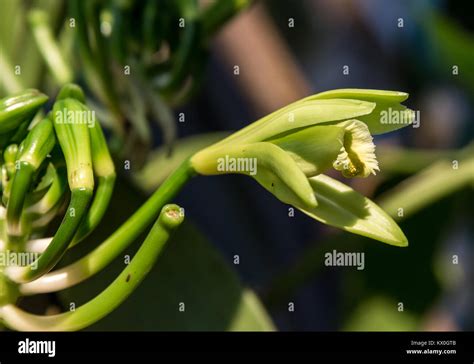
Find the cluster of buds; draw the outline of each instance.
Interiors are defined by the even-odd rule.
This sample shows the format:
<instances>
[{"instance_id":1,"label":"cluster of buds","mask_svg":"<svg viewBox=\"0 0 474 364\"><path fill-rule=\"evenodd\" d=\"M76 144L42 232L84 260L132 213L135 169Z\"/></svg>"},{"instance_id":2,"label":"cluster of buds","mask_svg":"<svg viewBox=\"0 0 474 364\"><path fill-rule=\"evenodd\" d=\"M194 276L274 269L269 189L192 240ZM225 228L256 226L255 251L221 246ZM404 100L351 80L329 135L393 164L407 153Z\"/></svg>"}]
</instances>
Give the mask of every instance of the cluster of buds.
<instances>
[{"instance_id":1,"label":"cluster of buds","mask_svg":"<svg viewBox=\"0 0 474 364\"><path fill-rule=\"evenodd\" d=\"M82 240L93 231L100 221L109 203L115 180L115 171L100 124L95 122L90 125L76 122L74 118L68 123L57 121L66 113L90 113L94 118L94 113L86 107L84 96L78 86L68 84L60 91L52 111L45 116L39 115L35 117L37 111L47 100L46 96L36 91L26 91L19 95L3 99L3 117L0 124L12 129L23 132L17 139L13 138L6 141L4 145L2 172L2 198L4 215L2 241L6 249L25 251L34 246L35 237L40 237L43 245L47 245L40 257L28 266L22 267L9 267L4 270L10 279L17 283L24 283L36 279L51 270L58 262L66 250ZM63 219L54 236L46 239L41 236L47 226L58 213L63 212L62 208L69 195L70 197Z\"/></svg>"},{"instance_id":2,"label":"cluster of buds","mask_svg":"<svg viewBox=\"0 0 474 364\"><path fill-rule=\"evenodd\" d=\"M41 109L49 98L35 90L29 90L0 100L0 138L2 179L1 183L2 201L0 208L0 320L9 327L20 330L75 330L89 325L107 314L125 299L141 281L154 263L169 235L184 220L177 205L147 204L101 246L77 262L62 269L54 269L68 249L85 239L98 226L110 202L116 178L115 169L100 123L95 119L95 114L86 104L83 92L77 85L67 84L60 91L50 112L45 115ZM24 311L15 305L19 296L56 291L76 284L90 277L109 263L157 217L159 217L134 258L114 282L96 297L75 311L51 316L37 316ZM53 237L44 237L47 231L54 223L53 218L63 216Z\"/></svg>"}]
</instances>

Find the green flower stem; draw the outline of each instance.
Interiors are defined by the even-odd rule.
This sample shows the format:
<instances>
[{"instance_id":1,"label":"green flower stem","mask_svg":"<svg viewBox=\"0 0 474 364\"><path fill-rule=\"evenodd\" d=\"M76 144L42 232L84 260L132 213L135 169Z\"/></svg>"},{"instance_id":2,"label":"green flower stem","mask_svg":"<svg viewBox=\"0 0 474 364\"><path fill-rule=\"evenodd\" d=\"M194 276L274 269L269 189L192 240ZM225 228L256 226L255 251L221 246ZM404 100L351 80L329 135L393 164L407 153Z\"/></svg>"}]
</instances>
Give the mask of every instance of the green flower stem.
<instances>
[{"instance_id":1,"label":"green flower stem","mask_svg":"<svg viewBox=\"0 0 474 364\"><path fill-rule=\"evenodd\" d=\"M14 164L16 160L16 156L18 151L18 145L16 144L10 144L3 152L3 159L5 164L9 164L14 167Z\"/></svg>"},{"instance_id":2,"label":"green flower stem","mask_svg":"<svg viewBox=\"0 0 474 364\"><path fill-rule=\"evenodd\" d=\"M21 219L26 197L33 182L34 175L53 148L56 140L54 135L52 122L46 117L32 129L28 134L26 138L21 144L18 151L18 159L16 162L16 172L12 184L10 196L7 208L7 230L9 235L16 236L21 236L23 233L21 227Z\"/></svg>"},{"instance_id":3,"label":"green flower stem","mask_svg":"<svg viewBox=\"0 0 474 364\"><path fill-rule=\"evenodd\" d=\"M21 293L26 295L40 293L56 291L70 287L83 281L97 273L104 268L112 261L130 244L137 238L140 234L158 215L161 207L172 199L190 179L195 173L188 160L185 160L163 183L157 191L123 224L107 239L93 251L76 262L70 265L47 274L37 280L21 285L20 288Z\"/></svg>"},{"instance_id":4,"label":"green flower stem","mask_svg":"<svg viewBox=\"0 0 474 364\"><path fill-rule=\"evenodd\" d=\"M58 160L59 155L57 154L58 148L52 152L51 160L47 168L47 172L50 176L48 181L45 181L46 176L43 177L41 182L36 189L40 187L43 182L47 183L47 189L39 200L26 201L27 206L24 211L25 212L27 221L31 222L31 233L37 236L43 236L48 225L57 215L60 209L65 208L64 201L69 197L68 190L66 165L63 160ZM28 241L23 248L23 250L27 250ZM45 248L39 252L45 251Z\"/></svg>"},{"instance_id":5,"label":"green flower stem","mask_svg":"<svg viewBox=\"0 0 474 364\"><path fill-rule=\"evenodd\" d=\"M65 61L63 56L55 40L51 29L48 23L48 16L45 11L37 9L30 12L28 17L36 44L48 67L54 77L59 84L63 84L71 81L73 77L73 73L72 71Z\"/></svg>"},{"instance_id":6,"label":"green flower stem","mask_svg":"<svg viewBox=\"0 0 474 364\"><path fill-rule=\"evenodd\" d=\"M35 261L28 266L22 267L8 267L6 272L10 279L18 283L28 282L36 279L47 273L57 264L69 245L78 227L88 208L92 195L92 190L84 188L79 188L71 190L71 200L68 207L67 212L51 243L42 255Z\"/></svg>"},{"instance_id":7,"label":"green flower stem","mask_svg":"<svg viewBox=\"0 0 474 364\"><path fill-rule=\"evenodd\" d=\"M63 165L58 165L53 167L54 173L51 184L48 190L40 200L29 206L26 210L27 214L38 215L44 215L59 203L62 199L65 194L67 187L67 176L66 167Z\"/></svg>"},{"instance_id":8,"label":"green flower stem","mask_svg":"<svg viewBox=\"0 0 474 364\"><path fill-rule=\"evenodd\" d=\"M71 247L75 245L89 235L97 226L100 222L109 204L113 191L116 177L115 168L107 146L106 140L99 122L95 118L93 126L90 130L91 154L94 173L98 179L98 185L94 195L94 199L88 212L77 232L71 244ZM91 111L84 104L82 110Z\"/></svg>"},{"instance_id":9,"label":"green flower stem","mask_svg":"<svg viewBox=\"0 0 474 364\"><path fill-rule=\"evenodd\" d=\"M12 304L8 304L0 308L0 313L5 324L13 329L27 331L69 331L82 329L96 322L111 312L123 302L143 280L151 269L163 249L171 234L182 222L184 218L178 205L168 205L163 208L157 220L140 248L132 260L121 273L107 288L94 298L74 311L67 312L56 315L48 316L33 315L22 310Z\"/></svg>"},{"instance_id":10,"label":"green flower stem","mask_svg":"<svg viewBox=\"0 0 474 364\"><path fill-rule=\"evenodd\" d=\"M89 129L88 125L81 120L78 120L77 115L83 112L82 103L75 99L67 98L56 101L53 107L54 125L57 138L66 161L69 185L71 189L76 189L85 188L91 190L94 188L94 176L92 166L91 147ZM68 117L71 112L74 117L72 118Z\"/></svg>"},{"instance_id":11,"label":"green flower stem","mask_svg":"<svg viewBox=\"0 0 474 364\"><path fill-rule=\"evenodd\" d=\"M20 162L19 167L16 171L11 189L10 196L8 201L6 218L8 235L17 237L22 235L21 220L24 203L27 193L31 186L35 172L35 168L30 164L26 162Z\"/></svg>"},{"instance_id":12,"label":"green flower stem","mask_svg":"<svg viewBox=\"0 0 474 364\"><path fill-rule=\"evenodd\" d=\"M87 214L77 231L69 247L71 248L88 236L97 226L100 222L103 216L106 211L113 192L116 176L114 174L109 176L99 177L98 182L93 201Z\"/></svg>"}]
</instances>

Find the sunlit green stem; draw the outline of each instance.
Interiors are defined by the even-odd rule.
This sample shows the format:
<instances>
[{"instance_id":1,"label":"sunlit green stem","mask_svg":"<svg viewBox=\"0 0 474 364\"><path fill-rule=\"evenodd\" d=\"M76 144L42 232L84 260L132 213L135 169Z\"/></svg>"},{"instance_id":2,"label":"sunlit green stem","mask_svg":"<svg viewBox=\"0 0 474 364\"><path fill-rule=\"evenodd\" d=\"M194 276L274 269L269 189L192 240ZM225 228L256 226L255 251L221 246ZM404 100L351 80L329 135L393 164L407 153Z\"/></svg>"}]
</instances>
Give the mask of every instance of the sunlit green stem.
<instances>
[{"instance_id":1,"label":"sunlit green stem","mask_svg":"<svg viewBox=\"0 0 474 364\"><path fill-rule=\"evenodd\" d=\"M60 202L62 198L65 194L67 187L67 174L65 166L58 165L54 167L54 174L52 182L48 190L40 200L35 203L31 205L25 210L27 214L36 215L44 215Z\"/></svg>"},{"instance_id":2,"label":"sunlit green stem","mask_svg":"<svg viewBox=\"0 0 474 364\"><path fill-rule=\"evenodd\" d=\"M7 231L10 236L22 236L21 217L26 196L29 189L30 189L35 171L34 167L28 163L24 162L20 162L14 178L7 207L7 214L6 218L7 224Z\"/></svg>"},{"instance_id":3,"label":"sunlit green stem","mask_svg":"<svg viewBox=\"0 0 474 364\"><path fill-rule=\"evenodd\" d=\"M97 186L91 206L87 214L77 232L71 244L72 247L89 235L97 226L100 222L109 204L113 192L116 176L114 164L110 155L105 137L99 122L94 115L94 121L90 129L90 133L91 155L94 173L98 180ZM84 111L92 112L91 110L82 104Z\"/></svg>"},{"instance_id":4,"label":"sunlit green stem","mask_svg":"<svg viewBox=\"0 0 474 364\"><path fill-rule=\"evenodd\" d=\"M75 310L56 315L46 316L33 315L24 311L12 304L8 304L0 308L0 315L7 326L17 330L30 331L67 331L78 330L88 326L99 320L111 312L125 300L142 281L155 263L170 235L182 222L184 218L177 205L167 205L163 209L157 220L140 248L132 260L115 280L103 291L97 296Z\"/></svg>"},{"instance_id":5,"label":"sunlit green stem","mask_svg":"<svg viewBox=\"0 0 474 364\"><path fill-rule=\"evenodd\" d=\"M16 172L12 184L10 196L7 207L7 230L9 235L16 236L20 236L23 234L21 227L21 219L26 197L33 182L34 175L53 148L56 140L54 135L52 122L46 118L36 125L28 134L25 140L22 142L18 151L18 159L15 164L16 168Z\"/></svg>"},{"instance_id":6,"label":"sunlit green stem","mask_svg":"<svg viewBox=\"0 0 474 364\"><path fill-rule=\"evenodd\" d=\"M106 211L114 189L114 183L116 178L115 173L109 176L99 177L98 182L93 201L87 214L76 233L72 242L71 241L70 247L74 246L86 237L97 227Z\"/></svg>"},{"instance_id":7,"label":"sunlit green stem","mask_svg":"<svg viewBox=\"0 0 474 364\"><path fill-rule=\"evenodd\" d=\"M107 239L93 251L76 262L70 265L52 272L34 281L21 285L20 288L22 294L33 294L60 290L74 285L81 282L97 273L105 267L119 255L127 246L133 242L154 219L156 219L162 206L170 201L181 189L195 173L187 159L179 168L167 178L156 192L123 224Z\"/></svg>"},{"instance_id":8,"label":"sunlit green stem","mask_svg":"<svg viewBox=\"0 0 474 364\"><path fill-rule=\"evenodd\" d=\"M65 216L52 241L42 255L35 261L29 265L24 267L7 267L6 272L10 279L18 283L28 282L36 279L49 272L55 266L66 250L70 243L78 227L88 208L93 191L83 188L71 190L71 200Z\"/></svg>"}]
</instances>

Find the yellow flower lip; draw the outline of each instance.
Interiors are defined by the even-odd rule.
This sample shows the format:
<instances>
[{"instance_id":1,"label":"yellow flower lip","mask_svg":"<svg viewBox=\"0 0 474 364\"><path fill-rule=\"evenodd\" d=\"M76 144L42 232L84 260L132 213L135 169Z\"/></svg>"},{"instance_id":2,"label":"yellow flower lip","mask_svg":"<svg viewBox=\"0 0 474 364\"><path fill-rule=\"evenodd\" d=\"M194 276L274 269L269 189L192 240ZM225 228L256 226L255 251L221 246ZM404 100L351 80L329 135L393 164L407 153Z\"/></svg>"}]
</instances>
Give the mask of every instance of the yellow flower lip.
<instances>
[{"instance_id":1,"label":"yellow flower lip","mask_svg":"<svg viewBox=\"0 0 474 364\"><path fill-rule=\"evenodd\" d=\"M367 177L371 174L375 175L379 168L375 153L375 147L372 137L366 124L357 120L349 120L338 125L345 127L345 132L343 140L343 144L337 157L333 164L334 169L341 171L344 177L352 178L353 177Z\"/></svg>"}]
</instances>

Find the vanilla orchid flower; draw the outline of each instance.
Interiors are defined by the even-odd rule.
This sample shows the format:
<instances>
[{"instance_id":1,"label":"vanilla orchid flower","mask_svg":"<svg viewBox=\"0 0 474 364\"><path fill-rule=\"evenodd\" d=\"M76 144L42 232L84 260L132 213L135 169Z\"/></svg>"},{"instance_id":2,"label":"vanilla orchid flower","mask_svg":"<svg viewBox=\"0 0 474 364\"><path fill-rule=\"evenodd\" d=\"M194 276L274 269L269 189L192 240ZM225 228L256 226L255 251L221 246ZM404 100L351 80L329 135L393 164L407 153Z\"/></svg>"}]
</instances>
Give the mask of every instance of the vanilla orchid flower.
<instances>
[{"instance_id":1,"label":"vanilla orchid flower","mask_svg":"<svg viewBox=\"0 0 474 364\"><path fill-rule=\"evenodd\" d=\"M347 178L375 175L380 170L376 155L372 134L378 134L398 129L413 122L414 112L399 104L409 96L405 93L389 91L346 89L325 92L311 96L284 107L238 131L223 140L196 153L190 160L192 166L198 174L211 175L237 173L250 175L281 201L296 207L319 221L391 244L401 246L407 245L407 239L396 224L385 212L372 202L338 181L321 174L333 168ZM398 113L397 123L387 122L386 113ZM223 159L231 161L230 168L221 168ZM248 168L254 164L257 168Z\"/></svg>"}]
</instances>

